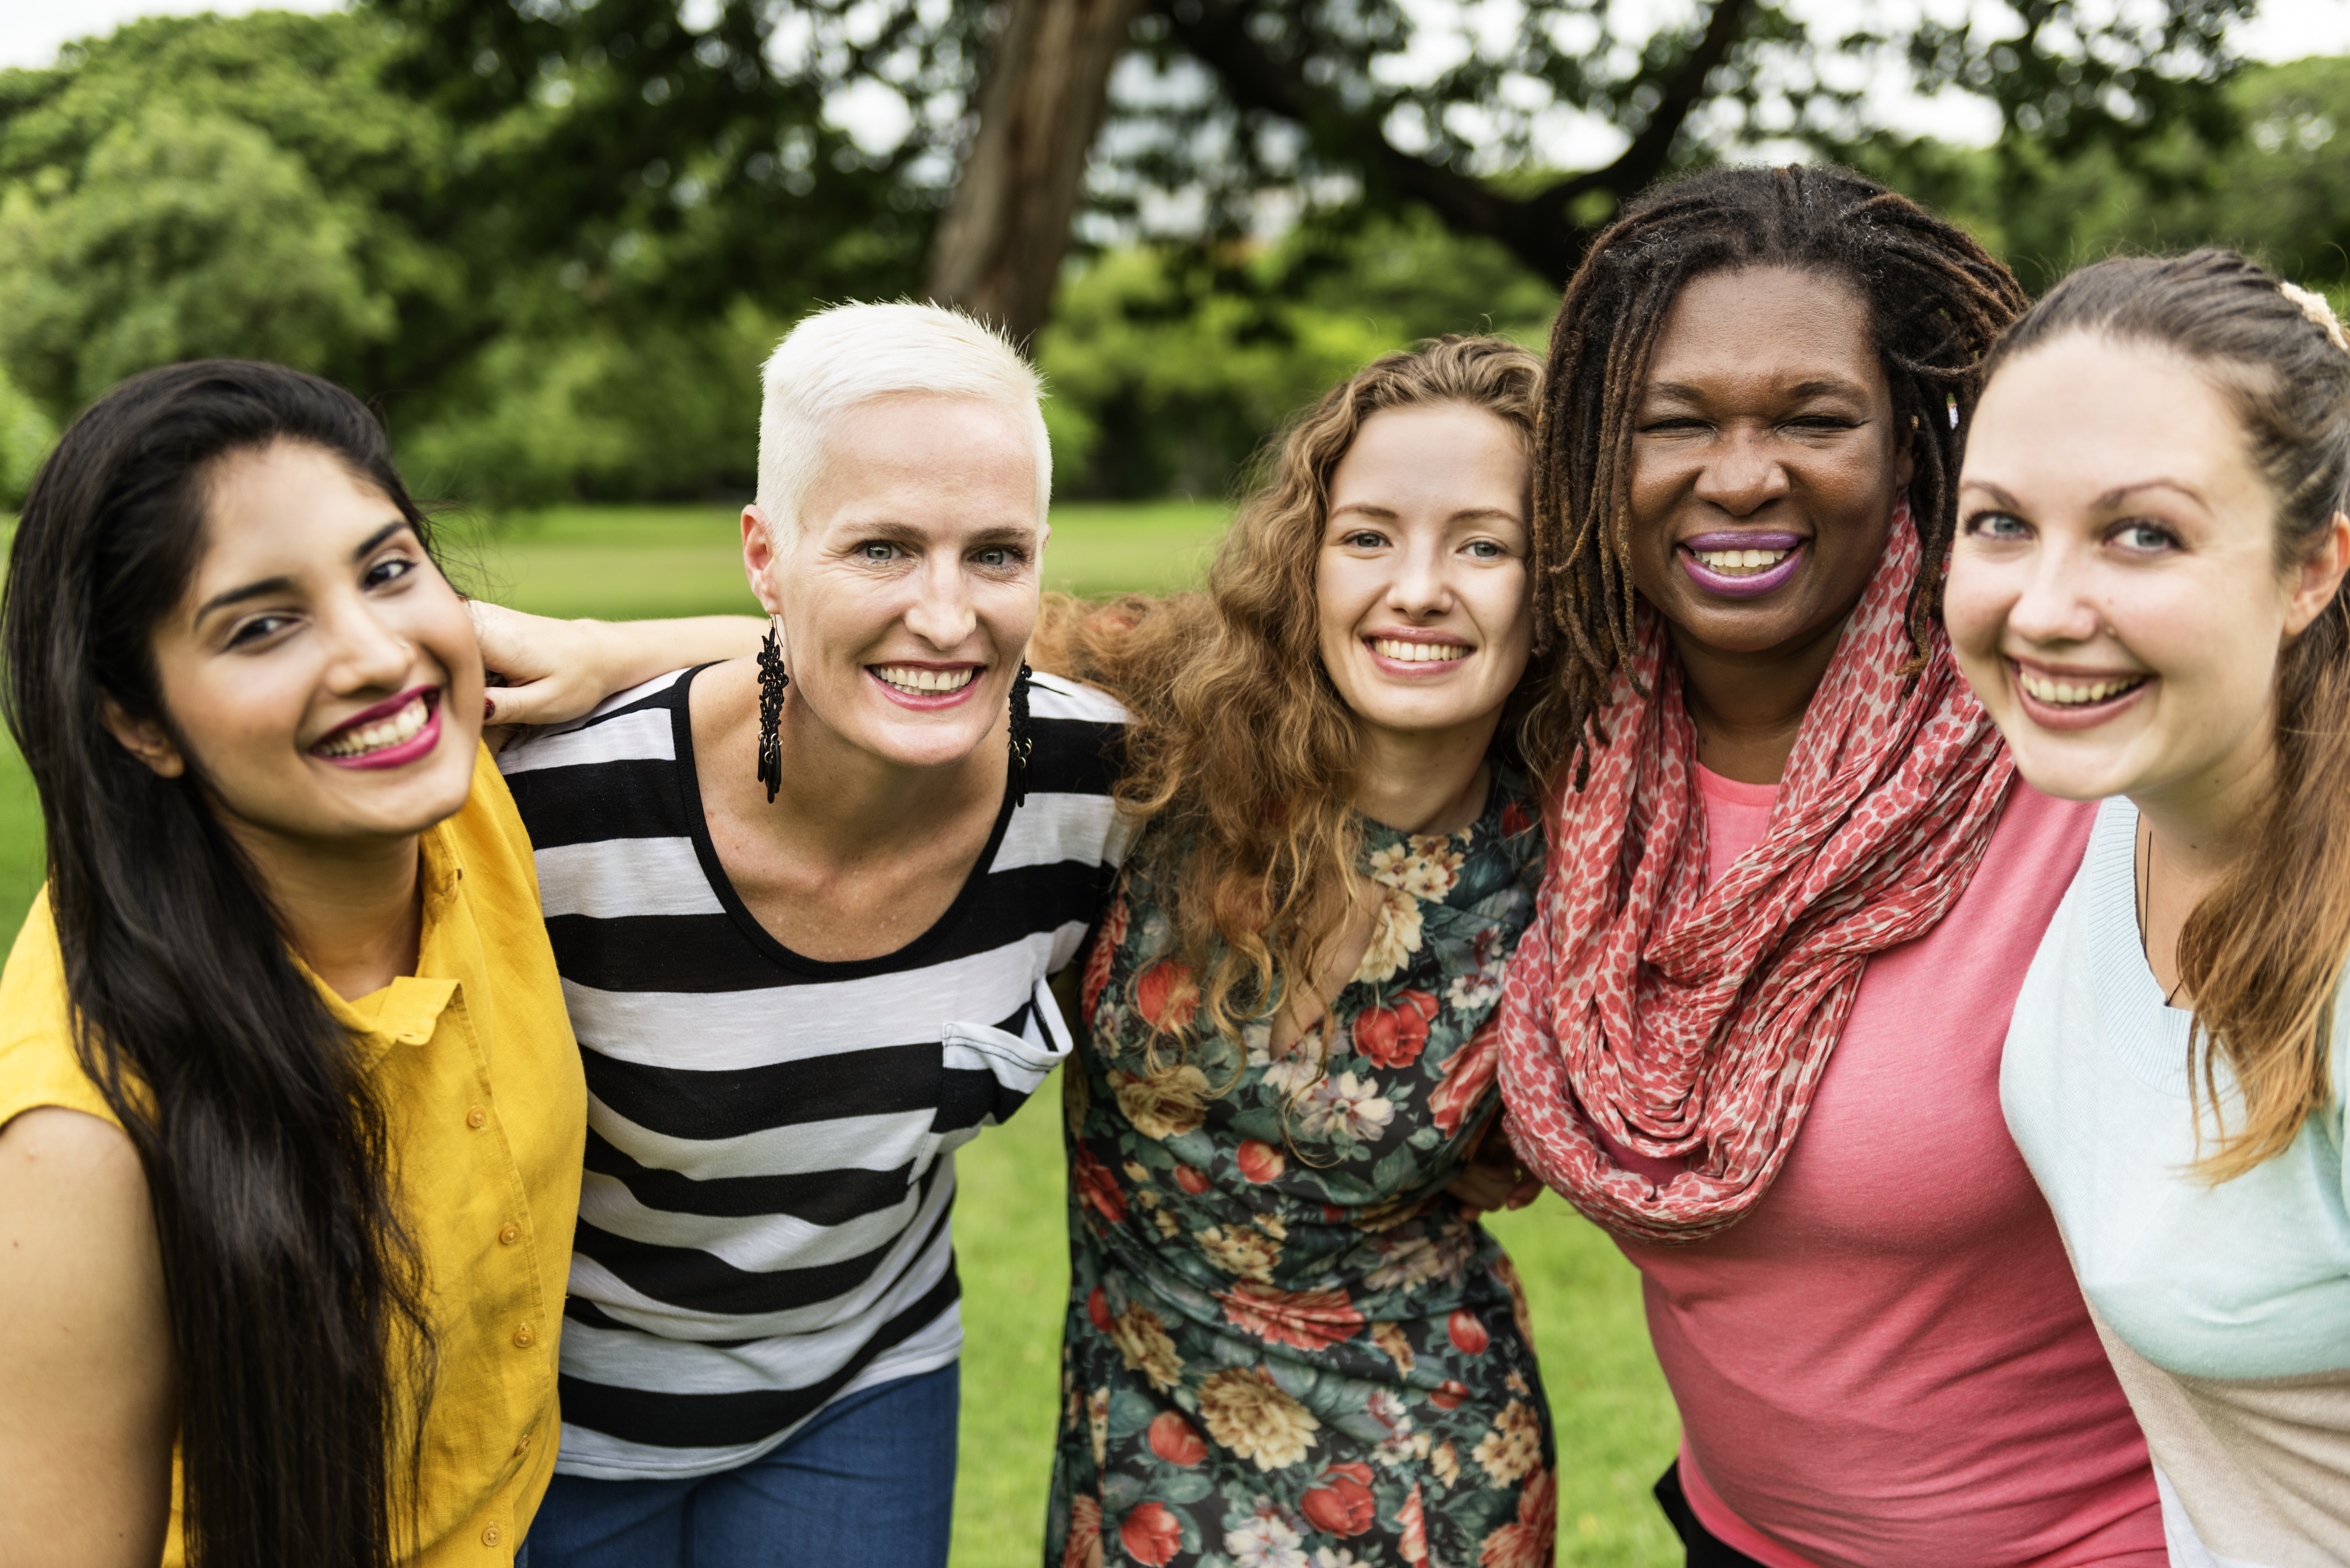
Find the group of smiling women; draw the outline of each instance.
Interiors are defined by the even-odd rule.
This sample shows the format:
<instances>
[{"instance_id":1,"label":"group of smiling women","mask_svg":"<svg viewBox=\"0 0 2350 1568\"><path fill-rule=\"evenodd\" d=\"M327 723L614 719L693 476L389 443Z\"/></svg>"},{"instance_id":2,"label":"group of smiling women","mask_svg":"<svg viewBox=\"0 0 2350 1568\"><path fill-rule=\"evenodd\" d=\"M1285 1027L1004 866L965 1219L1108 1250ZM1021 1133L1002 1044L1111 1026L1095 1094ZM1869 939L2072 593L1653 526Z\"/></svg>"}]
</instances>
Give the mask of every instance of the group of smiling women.
<instances>
[{"instance_id":1,"label":"group of smiling women","mask_svg":"<svg viewBox=\"0 0 2350 1568\"><path fill-rule=\"evenodd\" d=\"M1046 1568L1533 1568L1554 1558L1558 1452L1520 1278L1479 1215L1555 1189L1634 1262L1684 1438L1655 1490L1693 1566L2315 1565L2350 1561L2350 1220L2344 1192L2344 971L2350 942L2350 344L2325 305L2229 251L2096 263L2034 302L1959 228L1844 171L1718 170L1649 192L1601 234L1566 291L1545 360L1502 339L1450 336L1375 361L1328 391L1272 448L1199 593L1089 604L1039 593L1051 469L1033 371L981 326L932 306L845 306L804 321L770 360L743 561L766 622L550 623L462 599L363 406L296 371L213 360L134 378L82 414L39 473L17 526L1 614L7 718L40 791L49 870L0 990L0 1559L47 1564L943 1563L958 1415L952 1152L1064 1068L1071 1253Z\"/></svg>"}]
</instances>

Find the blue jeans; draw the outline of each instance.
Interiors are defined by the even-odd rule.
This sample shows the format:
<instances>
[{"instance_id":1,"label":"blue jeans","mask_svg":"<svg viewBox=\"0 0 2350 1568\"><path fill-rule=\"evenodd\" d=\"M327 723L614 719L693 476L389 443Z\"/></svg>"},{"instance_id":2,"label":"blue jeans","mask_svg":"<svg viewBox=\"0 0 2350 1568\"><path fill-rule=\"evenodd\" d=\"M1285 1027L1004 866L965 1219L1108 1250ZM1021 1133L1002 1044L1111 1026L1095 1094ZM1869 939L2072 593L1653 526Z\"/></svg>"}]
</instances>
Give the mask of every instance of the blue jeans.
<instances>
[{"instance_id":1,"label":"blue jeans","mask_svg":"<svg viewBox=\"0 0 2350 1568\"><path fill-rule=\"evenodd\" d=\"M949 1367L860 1390L822 1409L787 1442L764 1457L726 1472L683 1480L608 1480L556 1474L533 1523L525 1547L530 1568L790 1568L819 1563L868 1568L945 1568L950 1546L959 1408L959 1366Z\"/></svg>"}]
</instances>

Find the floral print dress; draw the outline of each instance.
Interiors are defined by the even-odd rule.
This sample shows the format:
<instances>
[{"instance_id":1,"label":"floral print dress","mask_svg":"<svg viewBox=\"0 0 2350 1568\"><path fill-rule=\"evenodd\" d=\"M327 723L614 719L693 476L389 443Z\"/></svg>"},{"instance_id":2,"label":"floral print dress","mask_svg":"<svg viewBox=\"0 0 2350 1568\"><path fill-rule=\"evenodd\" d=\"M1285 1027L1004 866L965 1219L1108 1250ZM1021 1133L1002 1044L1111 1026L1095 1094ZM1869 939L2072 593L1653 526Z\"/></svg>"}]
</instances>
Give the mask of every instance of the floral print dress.
<instances>
[{"instance_id":1,"label":"floral print dress","mask_svg":"<svg viewBox=\"0 0 2350 1568\"><path fill-rule=\"evenodd\" d=\"M1367 821L1360 866L1383 897L1368 952L1326 1018L1277 1061L1263 1021L1232 1037L1193 1038L1185 1060L1164 1037L1151 1070L1152 1023L1180 1029L1192 1021L1200 996L1154 887L1130 871L1089 954L1084 979L1085 1037L1067 1082L1072 1282L1063 1355L1064 1404L1045 1551L1048 1568L1124 1563L1208 1568L1534 1568L1552 1561L1555 1449L1520 1290L1510 1259L1468 1210L1445 1196L1498 1104L1496 1004L1507 960L1531 913L1544 844L1523 776L1497 766L1483 815L1451 836L1411 836Z\"/></svg>"}]
</instances>

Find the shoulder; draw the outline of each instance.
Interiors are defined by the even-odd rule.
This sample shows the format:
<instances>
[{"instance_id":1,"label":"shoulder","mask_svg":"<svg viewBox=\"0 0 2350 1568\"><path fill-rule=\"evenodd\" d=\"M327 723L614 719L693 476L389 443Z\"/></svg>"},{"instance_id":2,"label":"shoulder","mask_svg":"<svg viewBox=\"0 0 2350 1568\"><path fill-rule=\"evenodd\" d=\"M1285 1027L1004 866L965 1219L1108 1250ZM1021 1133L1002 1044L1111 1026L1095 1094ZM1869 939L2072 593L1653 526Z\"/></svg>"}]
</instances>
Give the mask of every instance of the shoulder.
<instances>
[{"instance_id":1,"label":"shoulder","mask_svg":"<svg viewBox=\"0 0 2350 1568\"><path fill-rule=\"evenodd\" d=\"M1115 699L1098 690L1055 676L1032 673L1029 692L1029 734L1032 744L1030 792L1108 796L1118 782L1128 711Z\"/></svg>"},{"instance_id":2,"label":"shoulder","mask_svg":"<svg viewBox=\"0 0 2350 1568\"><path fill-rule=\"evenodd\" d=\"M497 756L497 768L508 777L599 763L675 759L674 714L685 699L691 670L680 669L612 696L582 718L558 724L531 727L512 740Z\"/></svg>"},{"instance_id":3,"label":"shoulder","mask_svg":"<svg viewBox=\"0 0 2350 1568\"><path fill-rule=\"evenodd\" d=\"M109 1123L114 1116L74 1050L71 1011L61 953L45 888L29 910L0 976L0 1125L40 1106L64 1107Z\"/></svg>"},{"instance_id":4,"label":"shoulder","mask_svg":"<svg viewBox=\"0 0 2350 1568\"><path fill-rule=\"evenodd\" d=\"M1032 719L1080 722L1104 725L1124 725L1129 719L1128 711L1114 697L1097 689L1055 675L1032 671L1030 678L1030 708Z\"/></svg>"}]
</instances>

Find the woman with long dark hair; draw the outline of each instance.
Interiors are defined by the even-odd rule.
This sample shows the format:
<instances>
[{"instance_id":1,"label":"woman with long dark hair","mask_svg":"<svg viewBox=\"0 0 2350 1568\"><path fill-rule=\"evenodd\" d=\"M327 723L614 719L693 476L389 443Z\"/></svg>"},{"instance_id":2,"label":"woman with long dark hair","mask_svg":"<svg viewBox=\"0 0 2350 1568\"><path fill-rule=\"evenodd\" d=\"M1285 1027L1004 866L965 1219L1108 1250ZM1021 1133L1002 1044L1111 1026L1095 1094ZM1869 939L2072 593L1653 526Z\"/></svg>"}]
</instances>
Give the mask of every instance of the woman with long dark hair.
<instances>
[{"instance_id":1,"label":"woman with long dark hair","mask_svg":"<svg viewBox=\"0 0 2350 1568\"><path fill-rule=\"evenodd\" d=\"M2158 1469L2174 1564L2294 1565L2350 1561L2350 1225L2343 1163L2350 900L2350 341L2326 305L2230 251L2107 260L2074 274L2029 311L1995 349L1964 470L1947 615L1960 659L2028 780L2054 795L2101 804L2087 853L2023 984L2006 1045L2001 1085L2009 1125L2044 1191Z\"/></svg>"},{"instance_id":2,"label":"woman with long dark hair","mask_svg":"<svg viewBox=\"0 0 2350 1568\"><path fill-rule=\"evenodd\" d=\"M480 743L484 673L463 603L434 566L430 527L393 470L380 426L351 395L318 379L269 365L215 360L157 369L118 387L76 421L36 478L16 529L1 615L7 719L40 792L49 874L0 978L0 1558L48 1563L352 1564L510 1562L548 1481L556 1434L556 1349L581 1173L586 1097L521 821Z\"/></svg>"},{"instance_id":3,"label":"woman with long dark hair","mask_svg":"<svg viewBox=\"0 0 2350 1568\"><path fill-rule=\"evenodd\" d=\"M1580 756L1555 784L1549 869L1503 1001L1502 1075L1514 1147L1547 1182L1613 1234L1642 1273L1651 1334L1683 1419L1682 1449L1657 1489L1696 1563L1874 1568L1891 1563L2160 1564L2162 1532L2146 1449L2079 1299L2051 1215L2007 1135L1997 1096L2000 1053L2022 974L2086 841L2093 810L2019 785L1998 734L1958 673L1939 616L1962 446L1985 352L2025 302L2009 272L1958 228L1874 182L1834 168L1715 170L1646 195L1605 232L1570 285L1554 331L1536 471L1536 554Z\"/></svg>"}]
</instances>

